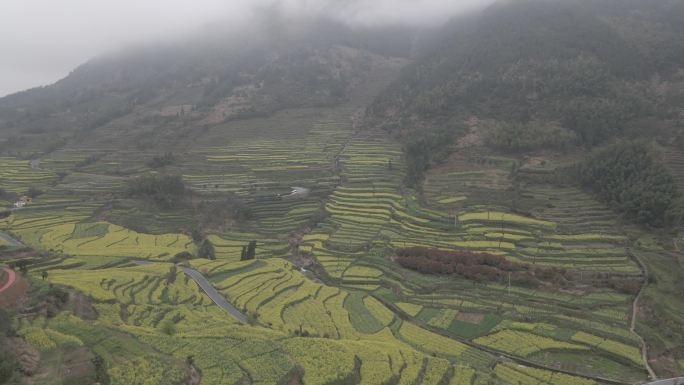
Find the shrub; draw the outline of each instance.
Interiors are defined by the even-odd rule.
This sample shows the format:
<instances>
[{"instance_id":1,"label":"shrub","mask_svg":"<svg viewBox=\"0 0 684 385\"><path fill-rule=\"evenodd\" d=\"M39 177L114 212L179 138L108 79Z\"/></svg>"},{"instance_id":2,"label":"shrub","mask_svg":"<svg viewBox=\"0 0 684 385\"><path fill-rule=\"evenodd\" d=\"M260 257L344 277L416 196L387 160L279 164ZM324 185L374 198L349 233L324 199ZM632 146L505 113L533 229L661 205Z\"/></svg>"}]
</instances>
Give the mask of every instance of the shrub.
<instances>
[{"instance_id":1,"label":"shrub","mask_svg":"<svg viewBox=\"0 0 684 385\"><path fill-rule=\"evenodd\" d=\"M154 156L151 160L147 162L148 167L153 169L157 169L162 168L175 163L176 162L176 158L173 153L168 152L163 155L159 156Z\"/></svg>"},{"instance_id":2,"label":"shrub","mask_svg":"<svg viewBox=\"0 0 684 385\"><path fill-rule=\"evenodd\" d=\"M160 324L160 328L163 333L168 335L171 336L175 334L176 332L176 325L172 320L168 319L166 319Z\"/></svg>"}]
</instances>

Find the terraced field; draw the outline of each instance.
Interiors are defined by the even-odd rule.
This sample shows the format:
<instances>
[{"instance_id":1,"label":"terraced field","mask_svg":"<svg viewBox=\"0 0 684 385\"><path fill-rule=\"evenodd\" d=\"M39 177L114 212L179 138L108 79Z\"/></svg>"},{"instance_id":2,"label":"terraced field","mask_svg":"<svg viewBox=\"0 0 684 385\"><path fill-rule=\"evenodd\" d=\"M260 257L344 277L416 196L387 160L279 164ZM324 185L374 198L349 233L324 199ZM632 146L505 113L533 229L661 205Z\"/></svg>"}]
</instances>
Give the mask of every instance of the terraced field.
<instances>
[{"instance_id":1,"label":"terraced field","mask_svg":"<svg viewBox=\"0 0 684 385\"><path fill-rule=\"evenodd\" d=\"M19 333L40 351L47 352L69 345L119 346L130 356L125 361L120 358L107 369L114 384L151 376L157 380L175 382L183 376L182 368L185 358L191 356L206 383L236 384L246 380L253 384L275 384L303 371L303 383L324 384L343 378L358 384L396 383L401 384L480 383L498 375L502 381L509 381L499 369L491 370L494 358L490 355L396 318L390 310L371 296L314 283L279 259L263 261L230 262L193 260L193 266L204 272L229 299L253 316L254 322L250 327L233 324L196 286L171 264L161 263L142 266L89 269L52 267L48 278L51 283L72 287L90 296L99 315L97 321L86 321L65 312L56 318L20 322ZM106 332L112 327L126 331L138 341L134 344L120 336ZM159 352L151 355L144 366L140 361L147 345ZM95 332L107 337L93 343ZM567 376L581 384L594 382ZM552 372L539 371L536 375L554 376ZM551 380L548 384L563 384L567 382Z\"/></svg>"},{"instance_id":2,"label":"terraced field","mask_svg":"<svg viewBox=\"0 0 684 385\"><path fill-rule=\"evenodd\" d=\"M268 117L226 122L192 132L192 140L178 141L166 136L158 138L177 159L160 171L148 164L160 151L133 148L111 129L85 137L78 146L57 149L44 157L35 169L27 160L1 158L0 184L8 191L25 194L31 186L44 191L29 206L0 220L0 228L51 257L30 266L31 275L39 283L45 271L48 282L83 293L93 304L97 319L83 319L66 311L53 318L22 321L18 331L28 342L48 355L69 346L90 346L104 359L112 384L131 384L144 377L151 384L178 384L187 378L191 365L199 371L203 384L282 384L298 378L306 385L365 384L513 384L598 384L578 374L633 383L647 378L638 337L629 331L633 294L612 283L639 281L643 273L627 252L630 243L614 213L578 189L537 184L533 177L549 172L510 158L486 156L464 151L428 173L420 192L407 188L401 144L382 131L359 129L352 118L369 99L368 93L340 107L285 110ZM411 246L489 253L540 272L554 268L560 281L529 286L503 278L492 281L422 274L399 267L394 250ZM159 173L181 175L192 196L187 207L157 208L147 202L135 204L123 191L130 178ZM193 239L195 201L223 202L227 197L240 201L251 216L202 229L214 248L215 260L197 259L201 242ZM171 262L183 259L209 279L221 294L249 317L249 325L237 325ZM255 240L256 260L241 261L242 249ZM153 264L135 267L133 259L144 259ZM305 188L305 194L290 194L295 186Z\"/></svg>"},{"instance_id":3,"label":"terraced field","mask_svg":"<svg viewBox=\"0 0 684 385\"><path fill-rule=\"evenodd\" d=\"M599 274L616 274L623 277L640 277L640 268L628 257L626 236L620 232L615 215L584 193L573 189L551 189L531 184L522 186L516 204L529 209L528 213L514 213L511 204L507 170L514 161L500 158L464 164L456 163L454 169L477 168L468 172L436 170L428 176L424 191L429 205L421 204L416 194L398 188L402 175L397 146L368 134L352 141L341 156L343 183L332 193L326 207L331 219L304 237L302 250L310 252L325 270L330 279L346 287L365 291L385 300L430 329L486 347L547 364L562 365L562 360L554 361L556 353L593 356L599 367L579 369L587 373L636 379L644 376L643 363L633 359L640 342L627 330L631 296L608 289L573 292L548 291L542 288L509 287L507 282L476 284L466 281L423 276L400 269L385 257L387 248L418 246L478 251L501 255L514 262L569 270L579 279L589 282ZM622 354L585 343L579 345L573 335L586 333L626 347ZM494 204L482 205L483 196ZM521 330L513 325L531 325ZM535 328L536 322L546 327Z\"/></svg>"},{"instance_id":4,"label":"terraced field","mask_svg":"<svg viewBox=\"0 0 684 385\"><path fill-rule=\"evenodd\" d=\"M31 168L30 161L7 157L0 157L0 185L5 191L24 194L30 187L39 188L44 188L53 182L57 179L57 175L50 172L35 169Z\"/></svg>"}]
</instances>

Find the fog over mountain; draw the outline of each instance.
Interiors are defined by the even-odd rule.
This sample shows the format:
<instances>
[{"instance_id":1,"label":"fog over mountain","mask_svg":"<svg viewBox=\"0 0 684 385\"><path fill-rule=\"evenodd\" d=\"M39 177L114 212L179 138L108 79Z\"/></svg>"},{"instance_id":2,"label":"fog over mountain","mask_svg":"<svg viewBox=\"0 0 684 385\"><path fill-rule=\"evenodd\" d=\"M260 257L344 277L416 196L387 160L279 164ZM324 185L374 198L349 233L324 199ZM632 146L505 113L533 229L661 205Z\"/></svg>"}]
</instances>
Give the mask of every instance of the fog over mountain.
<instances>
[{"instance_id":1,"label":"fog over mountain","mask_svg":"<svg viewBox=\"0 0 684 385\"><path fill-rule=\"evenodd\" d=\"M103 2L83 0L68 0L57 2L46 0L9 0L4 2L0 27L0 45L4 57L0 62L0 96L37 86L49 84L65 76L73 68L95 56L131 45L162 40L177 39L212 23L232 24L249 22L252 16L269 8L287 16L328 16L354 25L397 24L428 25L440 24L458 12L482 5L490 0L357 0L335 1L303 0L229 0L180 0L164 1L160 0Z\"/></svg>"}]
</instances>

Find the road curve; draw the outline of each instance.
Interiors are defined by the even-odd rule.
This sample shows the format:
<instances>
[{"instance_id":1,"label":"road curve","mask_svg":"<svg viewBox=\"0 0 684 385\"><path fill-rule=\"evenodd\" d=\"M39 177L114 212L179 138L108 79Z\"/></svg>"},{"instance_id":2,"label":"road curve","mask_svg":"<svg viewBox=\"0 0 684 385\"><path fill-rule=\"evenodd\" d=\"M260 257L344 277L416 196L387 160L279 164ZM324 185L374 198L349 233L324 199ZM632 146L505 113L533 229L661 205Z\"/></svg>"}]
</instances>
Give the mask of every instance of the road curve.
<instances>
[{"instance_id":1,"label":"road curve","mask_svg":"<svg viewBox=\"0 0 684 385\"><path fill-rule=\"evenodd\" d=\"M4 292L4 291L12 286L16 280L16 273L12 270L8 268L3 268L3 269L7 274L8 278L7 280L0 289L0 293Z\"/></svg>"},{"instance_id":2,"label":"road curve","mask_svg":"<svg viewBox=\"0 0 684 385\"><path fill-rule=\"evenodd\" d=\"M8 234L2 231L0 231L0 239L1 239L7 242L10 246L17 247L23 247L24 245L20 242L12 237Z\"/></svg>"},{"instance_id":3,"label":"road curve","mask_svg":"<svg viewBox=\"0 0 684 385\"><path fill-rule=\"evenodd\" d=\"M205 277L199 271L186 267L181 267L185 274L194 280L216 305L220 307L241 323L246 325L247 321L247 317L225 299L225 297L217 291Z\"/></svg>"},{"instance_id":4,"label":"road curve","mask_svg":"<svg viewBox=\"0 0 684 385\"><path fill-rule=\"evenodd\" d=\"M224 296L215 289L202 273L189 267L181 266L181 268L185 274L195 281L200 287L210 298L214 303L228 313L238 321L243 324L247 324L247 317L234 306L226 300ZM133 260L132 262L138 265L149 265L155 263L155 262L143 260Z\"/></svg>"}]
</instances>

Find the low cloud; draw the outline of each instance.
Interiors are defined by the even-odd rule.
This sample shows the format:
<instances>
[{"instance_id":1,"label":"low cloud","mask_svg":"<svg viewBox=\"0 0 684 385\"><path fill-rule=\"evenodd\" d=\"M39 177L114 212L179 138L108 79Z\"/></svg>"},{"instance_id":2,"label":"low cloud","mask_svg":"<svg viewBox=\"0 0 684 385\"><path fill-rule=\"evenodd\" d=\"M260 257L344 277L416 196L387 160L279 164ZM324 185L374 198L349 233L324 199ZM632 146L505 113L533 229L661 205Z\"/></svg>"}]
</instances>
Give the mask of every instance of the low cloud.
<instances>
[{"instance_id":1,"label":"low cloud","mask_svg":"<svg viewBox=\"0 0 684 385\"><path fill-rule=\"evenodd\" d=\"M207 24L217 21L236 24L249 21L256 13L274 9L287 16L328 16L352 25L407 24L426 26L440 24L456 13L482 5L486 0L228 0L59 0L4 0L0 28L0 47L2 54L0 61L0 96L37 86L49 84L67 75L69 71L90 58L128 45L172 39L189 34Z\"/></svg>"}]
</instances>

